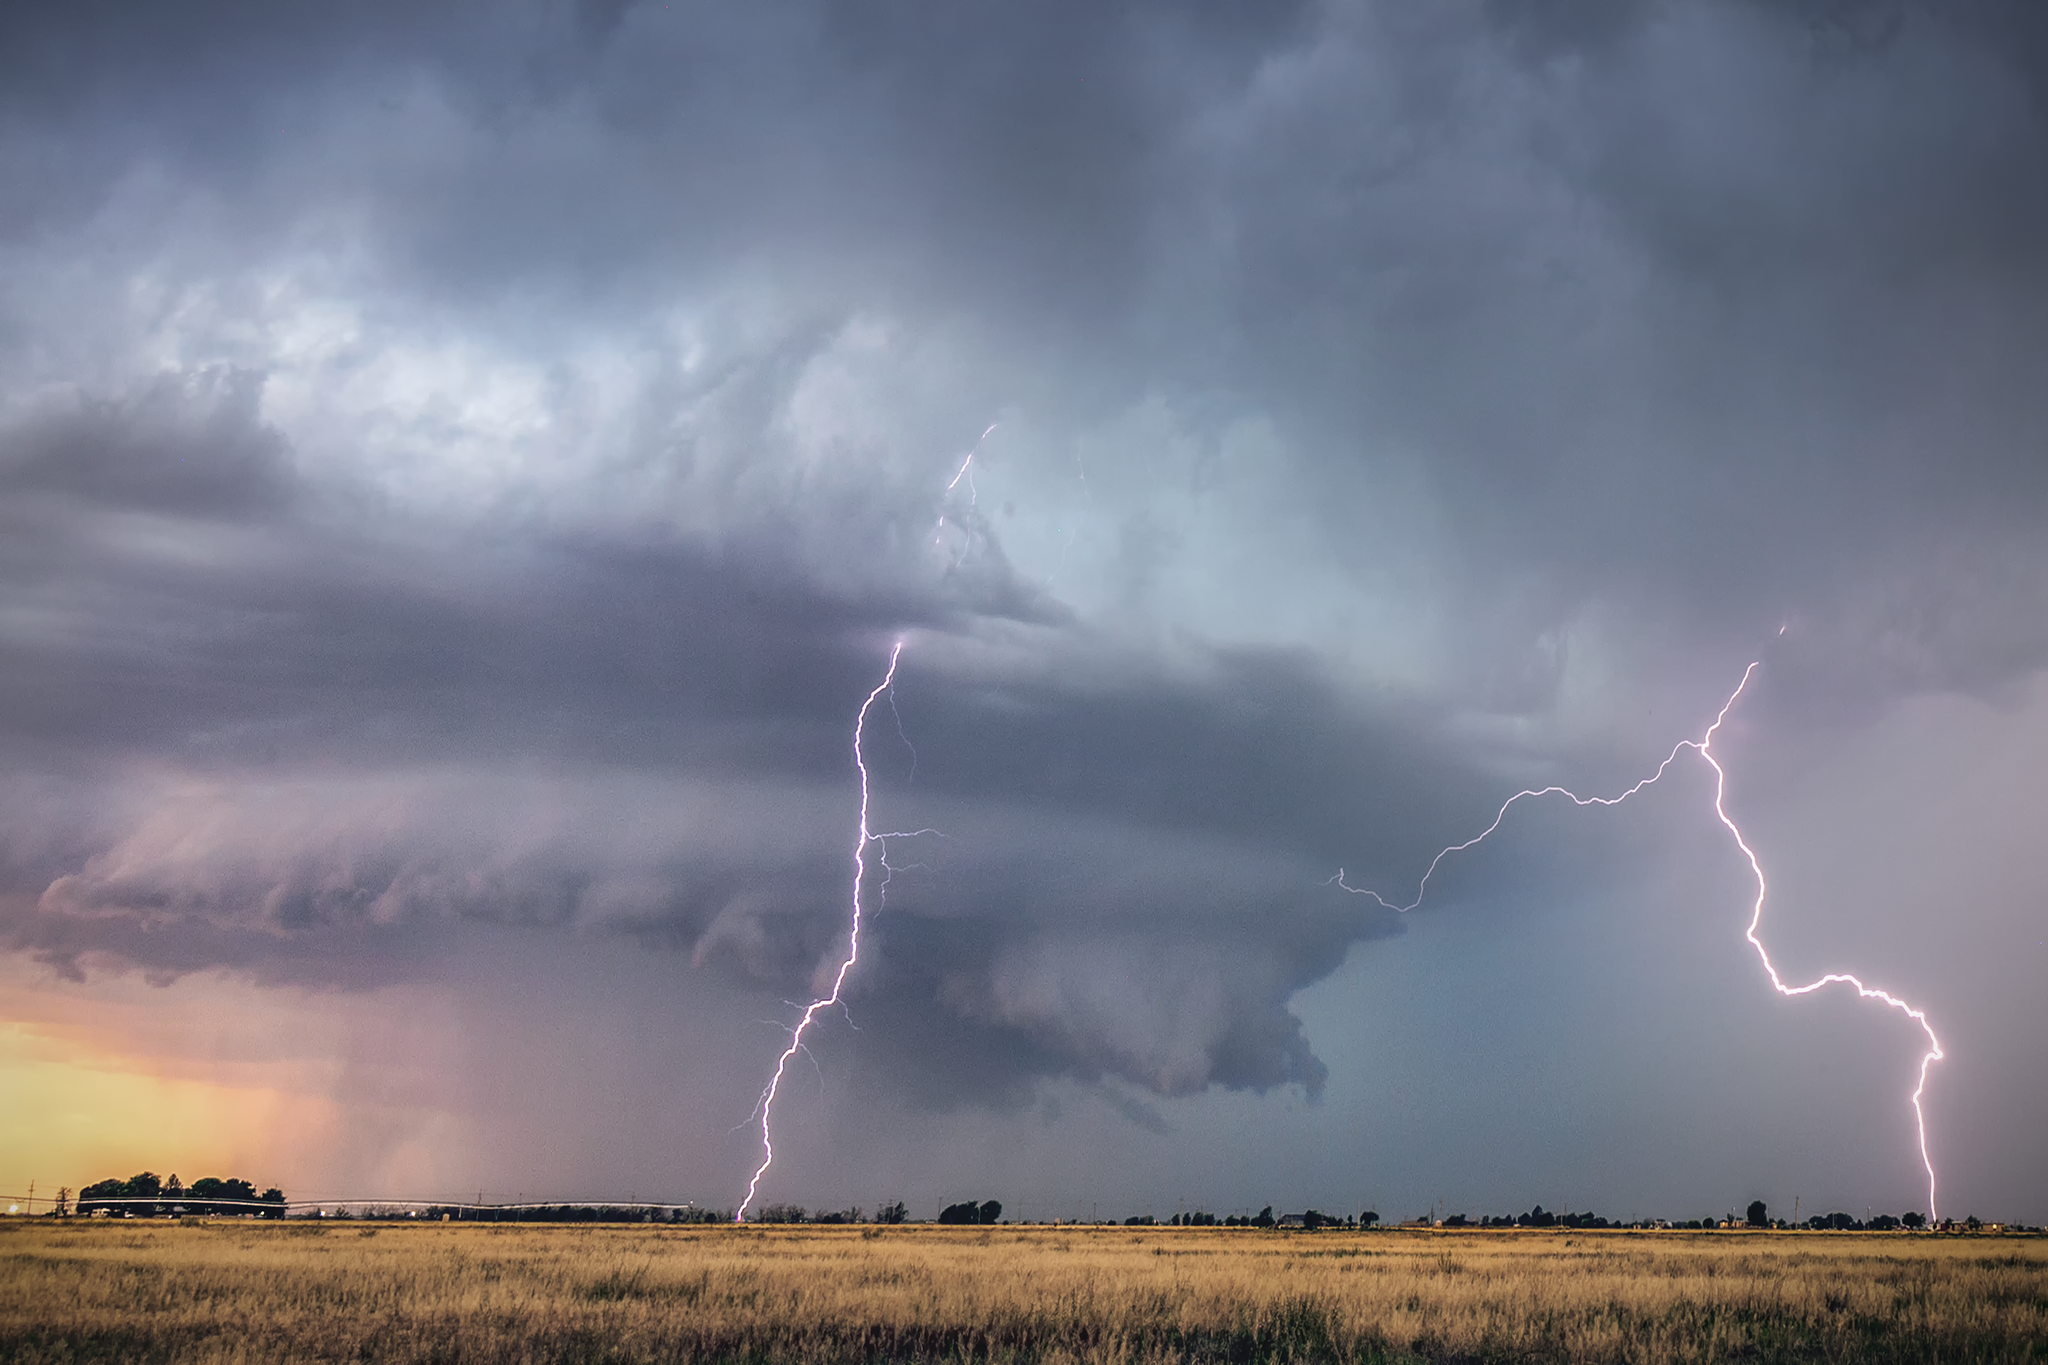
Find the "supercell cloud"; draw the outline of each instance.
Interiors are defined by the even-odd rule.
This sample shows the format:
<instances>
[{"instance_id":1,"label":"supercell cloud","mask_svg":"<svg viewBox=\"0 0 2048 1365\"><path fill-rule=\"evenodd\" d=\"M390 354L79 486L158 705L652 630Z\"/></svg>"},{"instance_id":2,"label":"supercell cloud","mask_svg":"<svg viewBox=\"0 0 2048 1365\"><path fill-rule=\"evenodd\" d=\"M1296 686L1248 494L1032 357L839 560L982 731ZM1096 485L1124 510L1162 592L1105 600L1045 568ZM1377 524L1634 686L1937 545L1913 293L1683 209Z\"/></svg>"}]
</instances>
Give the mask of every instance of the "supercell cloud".
<instances>
[{"instance_id":1,"label":"supercell cloud","mask_svg":"<svg viewBox=\"0 0 2048 1365\"><path fill-rule=\"evenodd\" d=\"M1324 885L1332 873L1395 890L1529 781L1623 787L1706 721L1752 657L1766 668L1728 740L1735 800L1797 897L1784 929L1799 966L1867 968L1956 1022L1930 1101L1938 1153L1987 1213L2048 1214L2018 1133L2048 1117L2035 1004L1973 1004L2046 965L2024 821L2048 664L2048 26L2020 3L1040 5L534 3L288 7L223 1L24 10L0 29L0 939L46 995L136 974L166 990L232 980L345 1015L364 999L457 1002L418 1023L481 1076L548 1054L528 1110L478 1081L441 1096L463 1122L528 1128L528 1179L731 1200L748 1165L742 1124L786 1015L840 948L853 822L849 723L898 638L909 641L894 707L869 731L880 827L945 832L892 843L887 907L798 1105L785 1195L843 1202L1010 1173L1005 1202L1049 1217L1062 1197L1514 1201L1546 1169L1608 1205L1804 1191L1906 1205L1916 1181L1896 1111L1912 1041L1850 1011L1811 1026L1762 997L1739 950L1744 885L1691 785L1621 825L1539 814L1405 923ZM357 1136L328 1169L366 1180L469 1181L459 1158L419 1164L403 1136ZM596 1139L548 1099L576 1069L591 1104L657 1091L631 1138ZM1701 1130L1684 1106L1753 1083L1773 1121ZM1924 791L1970 794L1928 846ZM1645 1163L1603 1167L1587 1113ZM1527 1106L1526 1127L1471 1107L1486 1090ZM1848 1049L1856 1093L1812 1089ZM363 1075L403 1068L360 1042ZM1672 969L1687 989L1622 988Z\"/></svg>"}]
</instances>

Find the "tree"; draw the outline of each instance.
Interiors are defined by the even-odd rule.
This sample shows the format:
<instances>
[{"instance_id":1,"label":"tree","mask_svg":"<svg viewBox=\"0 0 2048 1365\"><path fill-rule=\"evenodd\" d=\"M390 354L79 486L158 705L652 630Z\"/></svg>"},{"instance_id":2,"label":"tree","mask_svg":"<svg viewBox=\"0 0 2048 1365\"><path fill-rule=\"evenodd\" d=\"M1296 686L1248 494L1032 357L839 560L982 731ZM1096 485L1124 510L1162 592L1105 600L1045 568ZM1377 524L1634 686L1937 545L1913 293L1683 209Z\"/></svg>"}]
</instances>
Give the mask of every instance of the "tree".
<instances>
[{"instance_id":1,"label":"tree","mask_svg":"<svg viewBox=\"0 0 2048 1365\"><path fill-rule=\"evenodd\" d=\"M938 1220L940 1224L957 1225L970 1225L993 1224L999 1220L1002 1208L999 1201L991 1200L979 1203L970 1200L948 1206L941 1211Z\"/></svg>"},{"instance_id":2,"label":"tree","mask_svg":"<svg viewBox=\"0 0 2048 1365\"><path fill-rule=\"evenodd\" d=\"M116 1179L107 1179L92 1183L80 1190L78 1198L78 1213L88 1216L102 1209L118 1214L120 1209L110 1203L100 1202L126 1198L127 1182Z\"/></svg>"},{"instance_id":3,"label":"tree","mask_svg":"<svg viewBox=\"0 0 2048 1365\"><path fill-rule=\"evenodd\" d=\"M1358 1222L1361 1227L1369 1227L1379 1222L1379 1216L1376 1211L1369 1210L1358 1214Z\"/></svg>"},{"instance_id":4,"label":"tree","mask_svg":"<svg viewBox=\"0 0 2048 1365\"><path fill-rule=\"evenodd\" d=\"M158 1210L154 1202L163 1192L163 1183L153 1172L143 1171L126 1180L110 1179L95 1182L79 1191L78 1213L85 1216L102 1209L113 1215L153 1216Z\"/></svg>"},{"instance_id":5,"label":"tree","mask_svg":"<svg viewBox=\"0 0 2048 1365\"><path fill-rule=\"evenodd\" d=\"M1749 1227L1760 1228L1768 1225L1766 1204L1762 1199L1751 1201L1746 1210L1746 1222Z\"/></svg>"},{"instance_id":6,"label":"tree","mask_svg":"<svg viewBox=\"0 0 2048 1365\"><path fill-rule=\"evenodd\" d=\"M1916 1211L1909 1211L1900 1218L1901 1223L1908 1229L1917 1230L1923 1229L1926 1225L1926 1217Z\"/></svg>"},{"instance_id":7,"label":"tree","mask_svg":"<svg viewBox=\"0 0 2048 1365\"><path fill-rule=\"evenodd\" d=\"M1251 1225L1262 1228L1272 1228L1277 1224L1273 1214L1272 1206L1265 1206L1258 1215L1252 1218Z\"/></svg>"},{"instance_id":8,"label":"tree","mask_svg":"<svg viewBox=\"0 0 2048 1365\"><path fill-rule=\"evenodd\" d=\"M193 1201L198 1212L217 1215L243 1215L257 1212L247 1206L258 1201L258 1197L251 1183L243 1179L204 1177L194 1181L187 1191L188 1198Z\"/></svg>"},{"instance_id":9,"label":"tree","mask_svg":"<svg viewBox=\"0 0 2048 1365\"><path fill-rule=\"evenodd\" d=\"M877 1210L875 1221L879 1224L900 1225L907 1220L907 1206L900 1200L892 1204L886 1204Z\"/></svg>"}]
</instances>

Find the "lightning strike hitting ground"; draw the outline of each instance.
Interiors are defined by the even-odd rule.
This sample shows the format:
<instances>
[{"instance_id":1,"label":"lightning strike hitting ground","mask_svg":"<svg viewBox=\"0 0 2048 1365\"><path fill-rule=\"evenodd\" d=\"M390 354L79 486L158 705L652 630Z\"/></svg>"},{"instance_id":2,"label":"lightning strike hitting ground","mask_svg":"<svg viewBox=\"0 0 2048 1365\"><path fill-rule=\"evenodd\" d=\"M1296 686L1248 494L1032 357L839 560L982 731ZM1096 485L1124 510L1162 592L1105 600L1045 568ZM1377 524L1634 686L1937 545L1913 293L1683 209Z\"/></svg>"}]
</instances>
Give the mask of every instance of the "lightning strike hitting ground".
<instances>
[{"instance_id":1,"label":"lightning strike hitting ground","mask_svg":"<svg viewBox=\"0 0 2048 1365\"><path fill-rule=\"evenodd\" d=\"M1877 1000L1911 1018L1927 1036L1928 1049L1920 1061L1916 1086L1908 1097L1915 1116L1919 1152L1929 1183L1929 1219L1937 1220L1936 1175L1928 1148L1923 1098L1929 1067L1945 1055L1925 1013L1900 997L1867 985L1852 973L1830 972L1805 985L1787 986L1758 935L1768 887L1759 859L1725 808L1726 773L1711 749L1713 740L1761 664L1752 662L1702 738L1681 740L1651 774L1614 797L1582 797L1559 785L1521 791L1506 799L1491 823L1475 837L1438 851L1425 870L1413 899L1404 905L1396 904L1374 891L1349 885L1341 868L1331 882L1345 891L1370 898L1383 907L1404 914L1420 906L1431 878L1445 857L1470 849L1498 830L1511 807L1524 800L1559 794L1579 806L1617 806L1661 779L1683 750L1693 749L1715 773L1714 812L1749 864L1757 889L1745 937L1756 952L1775 990L1786 997L1803 996L1835 983L1851 985L1862 998Z\"/></svg>"},{"instance_id":2,"label":"lightning strike hitting ground","mask_svg":"<svg viewBox=\"0 0 2048 1365\"><path fill-rule=\"evenodd\" d=\"M899 735L911 750L914 775L917 752L903 732L900 714L896 714L893 681L904 645L900 639L892 648L884 678L867 697L857 713L852 752L859 779L859 816L855 848L848 952L837 969L830 992L812 1001L803 1011L758 1103L763 1158L750 1180L745 1197L735 1211L735 1222L743 1221L774 1158L771 1127L773 1106L790 1060L804 1048L804 1038L818 1013L842 1002L842 988L857 959L870 845L879 847L878 861L884 871L878 899L885 898L891 876L901 869L888 863L887 840L941 834L933 829L871 833L868 823L870 799L869 776L864 754L865 724L876 701L887 695ZM945 488L945 495L951 497L965 480L970 514L979 501L971 471L973 460L998 424L991 423L976 441ZM946 517L942 510L935 529L935 544L944 545Z\"/></svg>"},{"instance_id":3,"label":"lightning strike hitting ground","mask_svg":"<svg viewBox=\"0 0 2048 1365\"><path fill-rule=\"evenodd\" d=\"M803 1047L804 1036L819 1013L840 1002L842 987L858 959L863 895L868 865L867 857L870 844L893 836L872 834L868 826L870 797L869 780L863 749L865 725L870 711L879 699L890 692L904 643L898 641L892 648L884 678L867 697L858 712L853 741L853 757L859 780L859 815L855 846L848 951L838 967L830 992L808 1004L791 1034L789 1044L779 1056L770 1081L760 1097L759 1109L763 1159L750 1180L746 1195L735 1213L735 1221L742 1223L774 1158L771 1129L772 1109L789 1062ZM882 862L887 867L885 847Z\"/></svg>"}]
</instances>

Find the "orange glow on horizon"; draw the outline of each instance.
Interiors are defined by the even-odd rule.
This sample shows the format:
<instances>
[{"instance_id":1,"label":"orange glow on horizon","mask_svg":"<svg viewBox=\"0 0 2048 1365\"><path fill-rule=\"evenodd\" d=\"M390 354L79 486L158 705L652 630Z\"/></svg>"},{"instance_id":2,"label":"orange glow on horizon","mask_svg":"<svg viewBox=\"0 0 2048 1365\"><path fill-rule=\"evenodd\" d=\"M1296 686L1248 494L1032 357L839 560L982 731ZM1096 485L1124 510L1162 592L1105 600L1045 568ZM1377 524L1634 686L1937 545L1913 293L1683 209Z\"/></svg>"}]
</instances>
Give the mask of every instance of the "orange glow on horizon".
<instances>
[{"instance_id":1,"label":"orange glow on horizon","mask_svg":"<svg viewBox=\"0 0 2048 1365\"><path fill-rule=\"evenodd\" d=\"M84 983L64 980L24 958L0 956L0 1198L17 1202L34 1182L38 1208L59 1189L149 1170L189 1182L206 1175L247 1178L260 1189L276 1184L293 1197L331 1195L334 1180L364 1180L381 1195L385 1181L432 1179L417 1135L441 1129L447 1117L360 1092L360 1071L351 1067L363 1022L391 1002L261 986L220 973L201 973L153 986L131 972L92 973Z\"/></svg>"},{"instance_id":2,"label":"orange glow on horizon","mask_svg":"<svg viewBox=\"0 0 2048 1365\"><path fill-rule=\"evenodd\" d=\"M324 1098L274 1086L193 1079L151 1071L147 1059L90 1050L21 1023L0 1024L0 1092L10 1097L0 1116L0 1190L11 1199L24 1194L32 1180L39 1198L51 1197L61 1185L75 1191L93 1180L130 1175L145 1169L191 1181L205 1175L243 1175L262 1187L285 1178L273 1150L282 1135L330 1129L336 1120L332 1103Z\"/></svg>"}]
</instances>

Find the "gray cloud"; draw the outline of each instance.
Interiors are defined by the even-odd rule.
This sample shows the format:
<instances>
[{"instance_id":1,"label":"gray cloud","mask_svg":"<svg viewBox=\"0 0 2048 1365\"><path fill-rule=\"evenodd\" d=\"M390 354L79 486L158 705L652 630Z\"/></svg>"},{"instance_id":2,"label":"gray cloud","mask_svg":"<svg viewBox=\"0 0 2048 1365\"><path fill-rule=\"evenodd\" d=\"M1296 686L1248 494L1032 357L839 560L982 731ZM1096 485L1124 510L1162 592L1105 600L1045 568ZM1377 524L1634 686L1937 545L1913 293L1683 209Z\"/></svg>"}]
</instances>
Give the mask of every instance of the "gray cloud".
<instances>
[{"instance_id":1,"label":"gray cloud","mask_svg":"<svg viewBox=\"0 0 2048 1365\"><path fill-rule=\"evenodd\" d=\"M73 973L96 955L165 973L225 962L276 980L362 982L416 975L403 950L439 925L476 921L632 935L796 994L842 940L848 806L847 708L871 683L884 627L926 626L898 699L930 757L906 769L909 744L880 731L876 771L906 784L896 800L950 835L921 845L884 930L881 989L923 1004L885 1037L912 1049L935 1028L974 1024L991 1042L971 1084L922 1082L920 1093L1016 1097L1032 1075L1115 1076L1168 1095L1218 1085L1319 1087L1323 1074L1286 1002L1386 924L1343 906L1301 921L1300 897L1339 846L1357 852L1367 772L1439 770L1446 758L1404 718L1348 712L1300 659L1220 656L1203 682L1166 687L1137 659L1104 670L1102 643L1062 645L1076 677L953 684L944 661L982 629L1072 635L1072 628L964 614L950 577L926 600L847 601L781 570L674 548L507 537L435 545L425 531L367 534L293 475L286 444L254 418L255 387L244 375L204 374L124 400L67 405L18 427L7 472L21 535L14 601L63 632L25 640L3 738L25 767L50 771L8 819L10 882L20 891L9 936ZM971 933L929 935L894 920L957 917L970 907ZM968 589L967 603L1029 599ZM1398 848L1400 818L1374 837Z\"/></svg>"}]
</instances>

